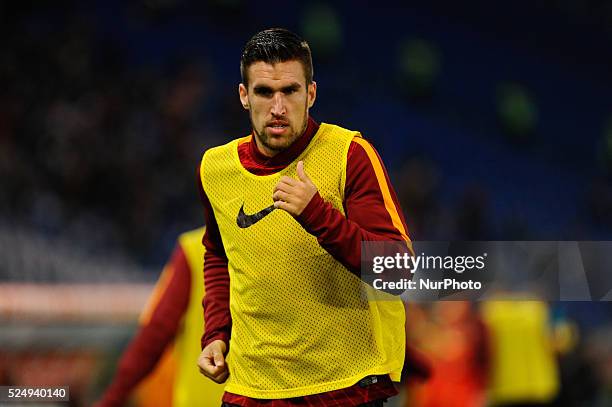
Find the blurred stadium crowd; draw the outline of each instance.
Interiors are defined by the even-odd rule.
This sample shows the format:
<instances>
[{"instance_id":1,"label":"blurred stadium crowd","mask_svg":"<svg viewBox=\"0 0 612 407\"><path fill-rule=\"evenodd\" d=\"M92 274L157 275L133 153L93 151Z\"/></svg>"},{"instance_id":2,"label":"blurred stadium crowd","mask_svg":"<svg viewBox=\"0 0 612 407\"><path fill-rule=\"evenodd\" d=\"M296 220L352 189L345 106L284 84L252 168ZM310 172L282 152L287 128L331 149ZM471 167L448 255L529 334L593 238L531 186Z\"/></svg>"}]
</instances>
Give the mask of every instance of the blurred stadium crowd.
<instances>
[{"instance_id":1,"label":"blurred stadium crowd","mask_svg":"<svg viewBox=\"0 0 612 407\"><path fill-rule=\"evenodd\" d=\"M73 4L63 3L64 9L49 5L33 16L15 4L16 10L5 4L3 28L5 39L10 39L4 49L2 67L6 90L2 96L2 161L0 174L3 192L0 199L3 222L36 230L50 237L67 237L89 252L104 253L122 250L142 261L162 263L163 258L154 254L162 247L166 250L178 232L202 221L195 186L195 169L205 140L210 140L210 115L202 115L203 101L211 97L207 88L208 76L190 62L174 64L169 72L147 72L147 67L130 66L117 43L97 38L92 26L71 13ZM45 15L49 20L35 21ZM169 242L162 239L166 235L171 236Z\"/></svg>"},{"instance_id":2,"label":"blurred stadium crowd","mask_svg":"<svg viewBox=\"0 0 612 407\"><path fill-rule=\"evenodd\" d=\"M178 234L203 222L194 175L204 149L250 132L248 119L237 99L238 62L243 41L259 29L281 25L300 32L312 45L320 98L312 111L315 119L360 130L375 145L387 163L414 239L529 240L607 240L612 236L612 58L612 3L606 0L525 2L435 1L424 4L371 8L351 2L287 2L270 10L243 0L151 0L75 2L0 2L0 84L0 282L150 281L168 256ZM553 308L575 324L586 340L567 356L576 373L569 389L577 389L582 379L587 387L580 395L596 395L588 403L609 403L612 386L611 307L606 303L556 304Z\"/></svg>"},{"instance_id":3,"label":"blurred stadium crowd","mask_svg":"<svg viewBox=\"0 0 612 407\"><path fill-rule=\"evenodd\" d=\"M475 1L465 10L441 0L428 7L372 10L369 16L358 7L346 15L341 3L333 7L319 2L285 5L283 22L304 32L314 50L322 97L312 113L317 120L341 122L360 131L377 146L389 164L414 236L418 238L520 239L609 238L612 193L607 179L612 148L612 117L609 111L610 56L602 51L610 41L610 8L606 2L550 2L556 5L512 7ZM175 0L120 2L3 3L2 120L0 222L7 227L24 227L53 238L66 237L88 253L120 252L142 264L160 266L175 236L201 220L192 174L205 147L248 133L248 122L236 100L237 61L242 40L259 27L279 22L241 1L192 2ZM368 34L351 26L379 18L405 25L378 26ZM514 30L513 15L523 15L524 30ZM561 32L572 26L572 42L549 32ZM528 29L543 37L529 42Z\"/></svg>"}]
</instances>

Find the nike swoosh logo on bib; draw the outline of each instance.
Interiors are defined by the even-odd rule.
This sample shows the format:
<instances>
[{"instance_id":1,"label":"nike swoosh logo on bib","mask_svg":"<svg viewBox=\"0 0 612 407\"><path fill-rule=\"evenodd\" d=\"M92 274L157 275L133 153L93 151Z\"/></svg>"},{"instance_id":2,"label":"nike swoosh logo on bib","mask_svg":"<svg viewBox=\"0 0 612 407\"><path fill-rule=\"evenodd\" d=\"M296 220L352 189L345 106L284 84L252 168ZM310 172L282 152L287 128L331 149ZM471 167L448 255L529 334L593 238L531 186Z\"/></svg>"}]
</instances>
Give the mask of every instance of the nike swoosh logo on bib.
<instances>
[{"instance_id":1,"label":"nike swoosh logo on bib","mask_svg":"<svg viewBox=\"0 0 612 407\"><path fill-rule=\"evenodd\" d=\"M243 203L238 213L237 220L237 225L241 228L248 228L262 219L270 213L275 209L274 204L256 213L248 215L244 213L244 203Z\"/></svg>"}]
</instances>

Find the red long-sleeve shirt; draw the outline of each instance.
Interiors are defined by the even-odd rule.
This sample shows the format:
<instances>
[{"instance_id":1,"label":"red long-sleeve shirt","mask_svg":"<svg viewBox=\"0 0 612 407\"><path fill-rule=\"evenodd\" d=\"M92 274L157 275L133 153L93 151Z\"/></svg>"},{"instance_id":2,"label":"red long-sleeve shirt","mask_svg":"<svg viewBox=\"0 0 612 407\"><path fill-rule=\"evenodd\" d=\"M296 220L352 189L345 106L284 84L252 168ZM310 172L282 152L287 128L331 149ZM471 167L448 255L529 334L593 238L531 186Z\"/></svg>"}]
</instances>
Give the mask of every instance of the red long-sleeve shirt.
<instances>
[{"instance_id":1,"label":"red long-sleeve shirt","mask_svg":"<svg viewBox=\"0 0 612 407\"><path fill-rule=\"evenodd\" d=\"M344 207L346 217L318 194L314 196L297 220L308 232L317 237L319 244L350 271L360 275L361 241L394 240L398 241L406 238L406 223L387 173L376 151L372 148L368 150L354 140L348 149ZM206 327L202 340L202 348L217 339L223 340L228 346L231 333L231 318L229 308L229 283L228 262L211 205L199 182L200 192L207 228L202 241L206 249L204 267L205 288L206 294L203 302ZM296 159L309 143L318 129L318 124L310 118L305 133L286 150L273 157L267 157L260 152L252 138L237 148L241 164L250 172L257 175L267 175L280 171ZM345 403L352 402L356 405L377 399L386 398L397 394L390 380L382 380L365 390L357 385L339 391L299 398L307 405L337 405L336 397L341 396ZM223 401L244 406L258 405L257 401L247 397L226 393ZM270 406L283 405L284 401L280 400ZM385 197L391 197L393 203L385 202ZM397 228L398 218L404 230ZM326 399L329 403L321 404Z\"/></svg>"}]
</instances>

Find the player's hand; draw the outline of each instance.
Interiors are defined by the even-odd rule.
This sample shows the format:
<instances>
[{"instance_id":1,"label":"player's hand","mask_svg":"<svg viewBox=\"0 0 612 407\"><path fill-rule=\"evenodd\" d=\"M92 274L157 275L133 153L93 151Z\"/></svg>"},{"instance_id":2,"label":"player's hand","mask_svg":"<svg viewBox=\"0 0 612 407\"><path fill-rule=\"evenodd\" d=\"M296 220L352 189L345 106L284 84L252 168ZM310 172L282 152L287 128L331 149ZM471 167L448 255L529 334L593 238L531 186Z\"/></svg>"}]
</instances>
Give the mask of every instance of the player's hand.
<instances>
[{"instance_id":1,"label":"player's hand","mask_svg":"<svg viewBox=\"0 0 612 407\"><path fill-rule=\"evenodd\" d=\"M198 366L201 373L217 383L222 383L226 381L229 375L229 373L225 359L225 354L227 347L224 341L220 340L215 340L207 345L202 351L198 359Z\"/></svg>"},{"instance_id":2,"label":"player's hand","mask_svg":"<svg viewBox=\"0 0 612 407\"><path fill-rule=\"evenodd\" d=\"M296 179L286 176L281 177L273 192L274 207L282 209L294 216L300 215L317 192L317 188L304 171L304 164L301 160L297 165L297 174L300 179Z\"/></svg>"}]
</instances>

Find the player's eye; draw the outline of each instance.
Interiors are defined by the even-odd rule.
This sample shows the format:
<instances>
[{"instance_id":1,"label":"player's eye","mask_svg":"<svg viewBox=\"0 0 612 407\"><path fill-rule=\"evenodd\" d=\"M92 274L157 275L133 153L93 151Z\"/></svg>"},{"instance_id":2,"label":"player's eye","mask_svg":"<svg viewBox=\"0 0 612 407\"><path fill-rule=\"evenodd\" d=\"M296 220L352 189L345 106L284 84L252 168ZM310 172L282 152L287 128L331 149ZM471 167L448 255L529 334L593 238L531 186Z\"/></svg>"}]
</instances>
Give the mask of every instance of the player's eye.
<instances>
[{"instance_id":1,"label":"player's eye","mask_svg":"<svg viewBox=\"0 0 612 407\"><path fill-rule=\"evenodd\" d=\"M256 95L265 97L269 97L273 95L272 89L265 87L256 87L254 90Z\"/></svg>"},{"instance_id":2,"label":"player's eye","mask_svg":"<svg viewBox=\"0 0 612 407\"><path fill-rule=\"evenodd\" d=\"M299 89L295 86L292 86L288 87L282 89L284 90L282 90L285 95L290 95L297 92L298 90Z\"/></svg>"}]
</instances>

